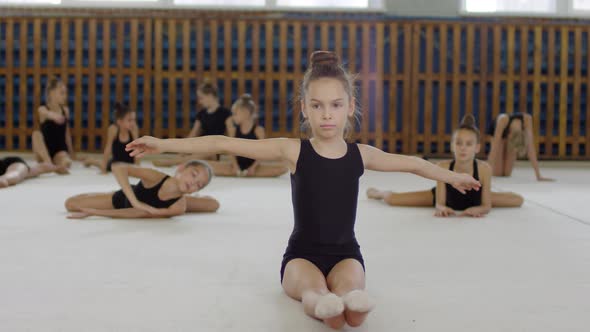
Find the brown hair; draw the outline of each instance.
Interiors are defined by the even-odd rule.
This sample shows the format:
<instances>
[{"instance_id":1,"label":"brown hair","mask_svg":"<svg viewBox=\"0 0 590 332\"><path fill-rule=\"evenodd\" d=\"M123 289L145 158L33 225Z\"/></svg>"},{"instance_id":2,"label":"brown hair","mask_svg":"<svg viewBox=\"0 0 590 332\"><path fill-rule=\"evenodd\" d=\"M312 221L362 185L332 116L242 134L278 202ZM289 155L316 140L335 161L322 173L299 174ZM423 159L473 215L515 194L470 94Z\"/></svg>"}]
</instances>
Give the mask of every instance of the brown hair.
<instances>
[{"instance_id":1,"label":"brown hair","mask_svg":"<svg viewBox=\"0 0 590 332\"><path fill-rule=\"evenodd\" d=\"M232 110L236 108L243 108L247 109L252 117L257 117L258 113L258 108L251 95L246 93L241 96L234 102L232 106Z\"/></svg>"},{"instance_id":2,"label":"brown hair","mask_svg":"<svg viewBox=\"0 0 590 332\"><path fill-rule=\"evenodd\" d=\"M49 96L50 92L51 92L59 87L59 85L63 83L60 78L56 76L53 76L49 78L46 85L45 92L46 103L50 102L49 101Z\"/></svg>"},{"instance_id":3,"label":"brown hair","mask_svg":"<svg viewBox=\"0 0 590 332\"><path fill-rule=\"evenodd\" d=\"M476 127L475 120L474 116L471 114L466 114L463 118L459 126L460 127L455 130L453 136L460 130L467 130L472 132L476 135L478 143L480 140L480 132L478 128Z\"/></svg>"},{"instance_id":4,"label":"brown hair","mask_svg":"<svg viewBox=\"0 0 590 332\"><path fill-rule=\"evenodd\" d=\"M350 99L356 100L355 79L343 66L340 59L336 53L327 51L316 51L311 54L308 67L304 75L300 89L300 101L304 102L306 93L310 83L321 78L331 78L339 80ZM359 108L355 107L354 119L348 119L344 134L345 139L349 139L353 130L353 126L358 120ZM311 136L311 132L307 119L303 119L301 127L301 132L307 136Z\"/></svg>"},{"instance_id":5,"label":"brown hair","mask_svg":"<svg viewBox=\"0 0 590 332\"><path fill-rule=\"evenodd\" d=\"M218 97L218 90L216 86L209 80L205 80L199 85L198 89L202 94L209 95L214 95L212 96Z\"/></svg>"},{"instance_id":6,"label":"brown hair","mask_svg":"<svg viewBox=\"0 0 590 332\"><path fill-rule=\"evenodd\" d=\"M133 111L126 105L126 104L118 102L116 102L114 106L115 112L115 119L118 120L122 119L129 113Z\"/></svg>"}]
</instances>

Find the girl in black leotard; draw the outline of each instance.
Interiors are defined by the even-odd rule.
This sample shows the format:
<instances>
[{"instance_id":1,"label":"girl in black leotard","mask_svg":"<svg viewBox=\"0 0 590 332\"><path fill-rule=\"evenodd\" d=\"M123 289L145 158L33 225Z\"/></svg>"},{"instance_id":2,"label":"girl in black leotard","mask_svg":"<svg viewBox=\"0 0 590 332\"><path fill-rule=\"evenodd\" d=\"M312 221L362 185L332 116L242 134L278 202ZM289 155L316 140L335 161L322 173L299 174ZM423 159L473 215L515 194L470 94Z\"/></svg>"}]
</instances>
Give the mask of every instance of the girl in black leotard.
<instances>
[{"instance_id":1,"label":"girl in black leotard","mask_svg":"<svg viewBox=\"0 0 590 332\"><path fill-rule=\"evenodd\" d=\"M554 181L552 179L541 176L538 163L536 149L534 143L532 116L527 113L515 113L510 115L506 114L500 114L490 128L488 134L493 135L488 160L493 172L493 176L510 176L515 162L517 158L527 156L531 163L538 181Z\"/></svg>"},{"instance_id":2,"label":"girl in black leotard","mask_svg":"<svg viewBox=\"0 0 590 332\"><path fill-rule=\"evenodd\" d=\"M264 139L265 135L264 127L257 124L258 113L257 106L249 94L243 94L232 106L232 117L227 119L228 136L244 139L252 139L250 140ZM236 176L259 177L276 177L286 173L288 170L283 164L268 164L252 159L239 156L231 156L229 161L210 161L209 163L217 176Z\"/></svg>"},{"instance_id":3,"label":"girl in black leotard","mask_svg":"<svg viewBox=\"0 0 590 332\"><path fill-rule=\"evenodd\" d=\"M183 214L187 212L215 212L219 206L216 200L210 197L193 197L188 195L200 190L208 184L213 176L210 168L205 162L197 161L191 161L179 166L173 177L153 169L137 167L126 163L116 163L112 165L112 172L121 187L120 191L101 194L82 194L69 198L65 203L66 209L71 213L69 218L84 218L90 216L102 216L116 218L152 218L170 217ZM130 185L128 177L135 177L141 180L135 185Z\"/></svg>"},{"instance_id":4,"label":"girl in black leotard","mask_svg":"<svg viewBox=\"0 0 590 332\"><path fill-rule=\"evenodd\" d=\"M227 120L232 115L230 110L220 104L219 94L216 85L208 80L206 80L197 87L197 95L198 107L202 107L197 112L193 126L187 137L205 136L212 135L224 135L228 134ZM219 160L220 155L181 155L170 158L153 160L153 164L160 167L169 166L174 166L193 159Z\"/></svg>"},{"instance_id":5,"label":"girl in black leotard","mask_svg":"<svg viewBox=\"0 0 590 332\"><path fill-rule=\"evenodd\" d=\"M488 164L475 158L480 149L480 137L479 132L475 125L475 121L472 115L466 115L460 126L453 134L451 148L454 154L454 159L450 161L444 161L437 164L452 171L470 174L482 183L482 191L472 191L462 194L447 184L440 182L431 190L402 193L397 193L370 188L367 192L368 198L381 199L392 206L436 206L435 215L443 217L454 215L459 210L463 216L479 217L487 214L492 207L518 207L522 205L523 199L520 195L508 192L491 192L491 169Z\"/></svg>"},{"instance_id":6,"label":"girl in black leotard","mask_svg":"<svg viewBox=\"0 0 590 332\"><path fill-rule=\"evenodd\" d=\"M22 158L15 156L8 156L0 159L0 188L2 188L17 184L29 178L35 177L41 174L60 171L56 165L49 163L40 163L32 166L26 163Z\"/></svg>"},{"instance_id":7,"label":"girl in black leotard","mask_svg":"<svg viewBox=\"0 0 590 332\"><path fill-rule=\"evenodd\" d=\"M72 139L68 122L70 118L70 112L66 105L67 99L67 90L65 84L56 78L52 78L47 82L46 93L46 104L39 107L38 111L41 125L40 130L34 130L32 138L33 151L37 160L41 162L55 164L61 170L60 173L67 174L72 161L75 157L72 145Z\"/></svg>"},{"instance_id":8,"label":"girl in black leotard","mask_svg":"<svg viewBox=\"0 0 590 332\"><path fill-rule=\"evenodd\" d=\"M125 145L138 137L138 129L136 121L136 112L130 109L127 105L120 103L115 103L115 123L110 125L108 129L106 143L104 148L103 159L99 160L88 158L84 161L84 166L97 166L103 174L111 171L111 165L118 162L132 164L136 163L135 158L131 157L125 150Z\"/></svg>"},{"instance_id":9,"label":"girl in black leotard","mask_svg":"<svg viewBox=\"0 0 590 332\"><path fill-rule=\"evenodd\" d=\"M283 288L287 295L303 302L304 311L312 317L320 319L333 328L340 328L346 323L354 327L362 323L373 306L365 290L364 262L354 231L359 180L365 168L380 171L411 171L428 178L452 183L461 190L479 188L479 183L469 175L451 172L418 158L389 154L367 145L346 142L345 139L353 127L351 121L356 115L354 85L353 80L334 53L318 51L311 54L310 65L303 78L301 89L301 104L305 127L311 139L277 139L247 140L221 136L210 136L197 138L161 140L151 137L143 137L131 143L127 148L136 156L161 152L225 154L237 155L256 160L280 160L290 169L294 218L294 228L280 268Z\"/></svg>"}]
</instances>

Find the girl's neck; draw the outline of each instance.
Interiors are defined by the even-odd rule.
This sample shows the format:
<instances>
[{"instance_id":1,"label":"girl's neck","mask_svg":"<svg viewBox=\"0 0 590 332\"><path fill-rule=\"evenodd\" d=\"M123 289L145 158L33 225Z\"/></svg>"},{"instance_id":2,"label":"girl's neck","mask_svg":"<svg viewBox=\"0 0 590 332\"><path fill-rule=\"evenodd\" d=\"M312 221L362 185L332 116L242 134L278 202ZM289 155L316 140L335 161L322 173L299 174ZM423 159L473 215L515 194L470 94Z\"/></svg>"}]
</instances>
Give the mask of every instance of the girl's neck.
<instances>
[{"instance_id":1,"label":"girl's neck","mask_svg":"<svg viewBox=\"0 0 590 332\"><path fill-rule=\"evenodd\" d=\"M217 102L215 102L207 107L207 112L212 113L216 111L219 107L220 106L219 102L215 101Z\"/></svg>"},{"instance_id":2,"label":"girl's neck","mask_svg":"<svg viewBox=\"0 0 590 332\"><path fill-rule=\"evenodd\" d=\"M461 161L455 160L455 168L454 166L455 171L464 172L472 172L473 170L473 165L474 159L469 159L471 160Z\"/></svg>"},{"instance_id":3,"label":"girl's neck","mask_svg":"<svg viewBox=\"0 0 590 332\"><path fill-rule=\"evenodd\" d=\"M324 157L329 158L339 158L346 154L347 149L347 145L345 140L341 137L336 136L332 138L322 138L314 137L309 140L316 151L318 153Z\"/></svg>"},{"instance_id":4,"label":"girl's neck","mask_svg":"<svg viewBox=\"0 0 590 332\"><path fill-rule=\"evenodd\" d=\"M53 102L47 102L46 107L51 111L57 111L61 109L60 104Z\"/></svg>"},{"instance_id":5,"label":"girl's neck","mask_svg":"<svg viewBox=\"0 0 590 332\"><path fill-rule=\"evenodd\" d=\"M130 133L130 131L128 129L121 126L117 125L119 132L119 134L123 134L125 135Z\"/></svg>"},{"instance_id":6,"label":"girl's neck","mask_svg":"<svg viewBox=\"0 0 590 332\"><path fill-rule=\"evenodd\" d=\"M184 195L183 194L180 190L180 184L178 180L173 176L172 176L167 180L169 181L165 181L160 190L161 190L162 196L164 196L170 199Z\"/></svg>"}]
</instances>

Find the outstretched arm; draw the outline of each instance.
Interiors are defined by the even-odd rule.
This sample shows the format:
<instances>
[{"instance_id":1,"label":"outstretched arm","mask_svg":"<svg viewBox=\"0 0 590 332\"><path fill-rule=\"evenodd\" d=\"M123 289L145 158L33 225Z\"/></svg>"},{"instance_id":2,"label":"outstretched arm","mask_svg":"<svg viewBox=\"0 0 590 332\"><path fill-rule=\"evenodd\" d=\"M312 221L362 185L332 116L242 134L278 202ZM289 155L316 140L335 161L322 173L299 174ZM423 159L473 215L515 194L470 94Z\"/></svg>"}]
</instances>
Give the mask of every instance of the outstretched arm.
<instances>
[{"instance_id":1,"label":"outstretched arm","mask_svg":"<svg viewBox=\"0 0 590 332\"><path fill-rule=\"evenodd\" d=\"M387 153L371 146L359 144L360 149L364 164L366 169L385 172L409 172L426 178L451 184L459 191L463 193L467 190L473 189L478 190L481 186L479 182L469 175L456 173L442 168L420 158L416 157Z\"/></svg>"},{"instance_id":2,"label":"outstretched arm","mask_svg":"<svg viewBox=\"0 0 590 332\"><path fill-rule=\"evenodd\" d=\"M528 114L524 114L524 128L526 137L527 147L527 156L534 170L537 181L551 181L554 179L546 178L542 177L540 171L537 156L534 137L533 132L533 128L532 117Z\"/></svg>"},{"instance_id":3,"label":"outstretched arm","mask_svg":"<svg viewBox=\"0 0 590 332\"><path fill-rule=\"evenodd\" d=\"M299 151L299 140L295 139L278 138L258 140L241 139L218 135L200 137L183 139L158 139L153 137L147 136L142 137L128 144L125 150L129 151L131 156L136 156L140 157L147 154L155 154L165 152L169 152L212 155L215 154L231 154L246 157L251 159L270 160L280 160L288 163L290 169L293 169L297 159Z\"/></svg>"}]
</instances>

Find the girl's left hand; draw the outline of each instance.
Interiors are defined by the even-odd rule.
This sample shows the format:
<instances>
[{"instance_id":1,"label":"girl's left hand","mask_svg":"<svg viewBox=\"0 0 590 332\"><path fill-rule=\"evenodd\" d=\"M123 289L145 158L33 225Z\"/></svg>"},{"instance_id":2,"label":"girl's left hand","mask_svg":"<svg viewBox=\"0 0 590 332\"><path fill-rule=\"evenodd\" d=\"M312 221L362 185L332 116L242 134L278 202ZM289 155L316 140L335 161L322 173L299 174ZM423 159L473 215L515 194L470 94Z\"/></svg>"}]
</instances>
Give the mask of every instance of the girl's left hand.
<instances>
[{"instance_id":1,"label":"girl's left hand","mask_svg":"<svg viewBox=\"0 0 590 332\"><path fill-rule=\"evenodd\" d=\"M454 178L450 184L461 193L465 194L467 190L479 190L482 184L477 180L476 180L470 175L463 173L455 173Z\"/></svg>"}]
</instances>

